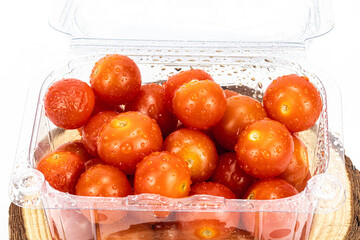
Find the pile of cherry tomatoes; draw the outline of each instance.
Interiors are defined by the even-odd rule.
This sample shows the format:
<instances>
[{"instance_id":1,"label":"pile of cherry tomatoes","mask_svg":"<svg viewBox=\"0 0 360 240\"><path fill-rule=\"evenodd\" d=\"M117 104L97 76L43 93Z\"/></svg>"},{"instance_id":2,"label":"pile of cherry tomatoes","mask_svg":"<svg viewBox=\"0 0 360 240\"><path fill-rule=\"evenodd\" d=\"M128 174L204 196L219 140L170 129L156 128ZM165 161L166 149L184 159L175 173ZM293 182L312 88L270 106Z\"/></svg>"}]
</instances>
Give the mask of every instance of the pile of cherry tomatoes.
<instances>
[{"instance_id":1,"label":"pile of cherry tomatoes","mask_svg":"<svg viewBox=\"0 0 360 240\"><path fill-rule=\"evenodd\" d=\"M51 153L40 160L37 166L52 187L60 191L83 196L114 197L123 197L133 194L152 193L174 198L180 198L197 194L206 194L228 198L271 199L288 197L296 194L304 189L310 176L307 149L300 139L296 136L296 132L307 130L315 124L322 110L322 101L319 92L307 77L294 75L282 76L273 81L265 91L262 103L252 98L229 90L225 90L205 71L198 69L183 71L171 76L161 85L153 83L142 85L140 70L135 62L126 56L118 55L108 55L97 61L90 75L90 85L77 79L62 79L52 84L45 95L44 104L46 115L56 126L66 129L78 129L82 139L65 143Z\"/></svg>"}]
</instances>

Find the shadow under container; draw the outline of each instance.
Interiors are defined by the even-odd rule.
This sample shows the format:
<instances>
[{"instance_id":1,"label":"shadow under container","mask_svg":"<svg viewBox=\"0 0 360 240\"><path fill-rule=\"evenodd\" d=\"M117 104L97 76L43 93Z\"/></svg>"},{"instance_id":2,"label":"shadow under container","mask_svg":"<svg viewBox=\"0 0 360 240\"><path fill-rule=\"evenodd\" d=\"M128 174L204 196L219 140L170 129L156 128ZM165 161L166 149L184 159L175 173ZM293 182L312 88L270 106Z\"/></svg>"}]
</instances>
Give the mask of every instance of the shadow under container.
<instances>
[{"instance_id":1,"label":"shadow under container","mask_svg":"<svg viewBox=\"0 0 360 240\"><path fill-rule=\"evenodd\" d=\"M10 187L10 197L13 203L24 208L43 208L53 239L203 239L309 239L314 214L334 211L342 205L345 199L345 175L344 152L342 142L341 98L335 83L326 75L305 63L305 42L332 29L332 21L326 0L285 1L277 0L270 5L268 1L256 0L251 4L247 1L199 1L195 3L187 0L181 2L160 0L151 1L103 1L99 6L97 1L72 0L67 2L58 15L53 13L52 26L72 35L69 58L65 65L54 69L48 76L35 82L30 89ZM233 199L202 195L173 199L151 194L132 195L124 198L104 198L75 196L55 190L45 181L43 175L35 169L39 160L65 142L80 139L77 130L66 130L55 127L45 116L42 99L51 84L63 78L77 78L87 82L93 66L98 59L112 53L127 55L137 63L141 71L143 83L160 83L167 80L168 76L191 68L200 68L206 71L223 87L262 101L263 93L272 80L284 75L295 74L307 76L320 92L323 102L323 110L315 126L298 135L308 149L311 177L304 191L292 197L274 200L255 200ZM185 16L192 18L191 26L188 18L181 24L171 26L184 9L188 11ZM168 22L157 18L160 4L164 17L172 17ZM287 9L288 22L283 20L281 6ZM138 18L131 16L136 6L143 6L138 10ZM128 14L131 21L124 22L125 17L115 11ZM256 3L267 7L267 11L258 9ZM191 3L190 9L183 7ZM231 24L234 20L240 24ZM210 14L215 19L208 19ZM156 39L158 33L162 38ZM205 10L200 12L193 9ZM126 38L121 34L126 33Z\"/></svg>"}]
</instances>

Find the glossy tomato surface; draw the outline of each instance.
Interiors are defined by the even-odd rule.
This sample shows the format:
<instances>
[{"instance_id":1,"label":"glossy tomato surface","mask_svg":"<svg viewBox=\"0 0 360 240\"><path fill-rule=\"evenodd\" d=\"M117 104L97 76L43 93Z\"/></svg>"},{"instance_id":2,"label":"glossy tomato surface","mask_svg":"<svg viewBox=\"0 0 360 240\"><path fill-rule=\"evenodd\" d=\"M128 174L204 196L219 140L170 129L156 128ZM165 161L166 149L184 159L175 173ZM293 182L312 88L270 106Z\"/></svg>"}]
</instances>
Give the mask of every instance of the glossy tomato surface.
<instances>
[{"instance_id":1,"label":"glossy tomato surface","mask_svg":"<svg viewBox=\"0 0 360 240\"><path fill-rule=\"evenodd\" d=\"M309 170L309 166L307 150L306 146L304 144L296 135L292 134L292 135L294 142L294 152L289 164L285 171L278 177L286 181L294 186L299 185L303 182L307 175Z\"/></svg>"},{"instance_id":2,"label":"glossy tomato surface","mask_svg":"<svg viewBox=\"0 0 360 240\"><path fill-rule=\"evenodd\" d=\"M67 142L57 147L56 151L68 151L76 154L82 159L84 163L88 160L92 158L91 154L89 154L81 140L77 140L73 141Z\"/></svg>"},{"instance_id":3,"label":"glossy tomato surface","mask_svg":"<svg viewBox=\"0 0 360 240\"><path fill-rule=\"evenodd\" d=\"M137 166L135 174L134 185L135 194L148 193L153 193L168 197L177 198L188 196L190 189L191 182L190 171L185 161L174 154L167 152L154 152L142 160Z\"/></svg>"},{"instance_id":4,"label":"glossy tomato surface","mask_svg":"<svg viewBox=\"0 0 360 240\"><path fill-rule=\"evenodd\" d=\"M278 176L285 171L291 159L294 149L294 143L290 133L284 125L276 121L268 119L263 119L248 126L241 134L235 147L235 149L239 165L246 173L258 178L265 178Z\"/></svg>"},{"instance_id":5,"label":"glossy tomato surface","mask_svg":"<svg viewBox=\"0 0 360 240\"><path fill-rule=\"evenodd\" d=\"M96 157L97 158L92 158L86 161L85 164L85 169L87 170L93 166L100 164L104 164L101 160L100 158Z\"/></svg>"},{"instance_id":6,"label":"glossy tomato surface","mask_svg":"<svg viewBox=\"0 0 360 240\"><path fill-rule=\"evenodd\" d=\"M217 83L208 80L198 81L194 80L181 86L176 92L173 101L173 108L176 116L185 126L200 129L206 129L213 126L219 122L224 115L226 106L226 100L225 95L221 87Z\"/></svg>"},{"instance_id":7,"label":"glossy tomato surface","mask_svg":"<svg viewBox=\"0 0 360 240\"><path fill-rule=\"evenodd\" d=\"M199 182L208 180L214 172L218 159L217 151L215 145L211 139L205 134L200 131L189 129L183 128L185 129L180 129L172 133L165 139L164 144L164 150L174 153L185 161L190 169L191 173L191 178L193 182Z\"/></svg>"},{"instance_id":8,"label":"glossy tomato surface","mask_svg":"<svg viewBox=\"0 0 360 240\"><path fill-rule=\"evenodd\" d=\"M227 99L233 96L240 95L240 94L236 92L231 90L225 89L224 92Z\"/></svg>"},{"instance_id":9,"label":"glossy tomato surface","mask_svg":"<svg viewBox=\"0 0 360 240\"><path fill-rule=\"evenodd\" d=\"M239 136L246 126L259 120L266 118L266 113L260 102L254 99L247 96L240 95L236 95L227 99L226 109L223 117L220 122L215 125L212 129L212 131L217 141L220 145L228 150L233 151Z\"/></svg>"},{"instance_id":10,"label":"glossy tomato surface","mask_svg":"<svg viewBox=\"0 0 360 240\"><path fill-rule=\"evenodd\" d=\"M88 152L94 156L98 156L97 149L97 142L99 135L100 132L103 126L107 123L113 118L119 114L113 111L103 111L105 112L100 112L92 116L89 120L81 129L82 133L81 134L82 140Z\"/></svg>"},{"instance_id":11,"label":"glossy tomato surface","mask_svg":"<svg viewBox=\"0 0 360 240\"><path fill-rule=\"evenodd\" d=\"M229 188L222 184L215 182L200 182L202 183L197 183L192 185L191 188L189 195L207 195L218 196L230 199L235 199L236 197L235 195Z\"/></svg>"},{"instance_id":12,"label":"glossy tomato surface","mask_svg":"<svg viewBox=\"0 0 360 240\"><path fill-rule=\"evenodd\" d=\"M44 101L45 115L50 119L52 123L61 128L68 129L75 129L81 127L90 117L94 107L95 101L94 93L90 87L84 82L77 79L63 79L52 84L45 94Z\"/></svg>"},{"instance_id":13,"label":"glossy tomato surface","mask_svg":"<svg viewBox=\"0 0 360 240\"><path fill-rule=\"evenodd\" d=\"M254 184L255 178L245 173L239 165L237 161L236 154L231 152L220 155L219 160L211 180L222 184L229 188L235 194L237 198L242 198L245 193L250 186L253 182Z\"/></svg>"},{"instance_id":14,"label":"glossy tomato surface","mask_svg":"<svg viewBox=\"0 0 360 240\"><path fill-rule=\"evenodd\" d=\"M63 192L67 192L71 194L75 193L75 186L80 176L85 169L84 164L81 158L77 154L70 152L56 151L49 154L42 158L37 165L37 170L43 173L46 181L48 181L51 186L56 189Z\"/></svg>"},{"instance_id":15,"label":"glossy tomato surface","mask_svg":"<svg viewBox=\"0 0 360 240\"><path fill-rule=\"evenodd\" d=\"M199 69L190 69L173 75L168 78L168 79L163 85L165 92L166 104L171 113L173 110L172 102L176 92L182 85L189 82L193 80L213 80L213 79L208 73L203 70Z\"/></svg>"},{"instance_id":16,"label":"glossy tomato surface","mask_svg":"<svg viewBox=\"0 0 360 240\"><path fill-rule=\"evenodd\" d=\"M263 103L269 117L282 123L292 132L297 132L306 130L313 126L319 117L322 110L322 100L319 92L314 85L310 82L308 78L304 76L300 76L293 74L291 75L283 76L276 79L269 85L264 94Z\"/></svg>"},{"instance_id":17,"label":"glossy tomato surface","mask_svg":"<svg viewBox=\"0 0 360 240\"><path fill-rule=\"evenodd\" d=\"M154 151L158 151L161 149L163 141L161 131L155 120L146 115L139 112L127 112L119 114L108 123L104 125L99 135L99 138L97 144L97 148L99 156L104 163L117 167L126 174L134 174L136 165L138 163L147 155Z\"/></svg>"},{"instance_id":18,"label":"glossy tomato surface","mask_svg":"<svg viewBox=\"0 0 360 240\"><path fill-rule=\"evenodd\" d=\"M298 191L289 183L281 179L274 178L272 179L268 179L260 180L253 184L247 191L244 198L249 199L263 200L270 199L278 199L292 196L298 193Z\"/></svg>"},{"instance_id":19,"label":"glossy tomato surface","mask_svg":"<svg viewBox=\"0 0 360 240\"><path fill-rule=\"evenodd\" d=\"M156 120L163 133L163 136L167 136L169 134L174 131L177 126L178 122L177 118L169 111L166 105L165 98L165 92L162 86L152 83L150 84L142 85L139 93L137 98L133 101L125 105L125 111L139 111L143 113Z\"/></svg>"},{"instance_id":20,"label":"glossy tomato surface","mask_svg":"<svg viewBox=\"0 0 360 240\"><path fill-rule=\"evenodd\" d=\"M133 60L126 56L115 54L111 55L108 55L100 59L95 65L90 76L90 82L91 86L94 90L95 94L105 102L113 105L120 104L124 104L136 98L136 97L139 92L141 84L141 76L139 68Z\"/></svg>"}]
</instances>

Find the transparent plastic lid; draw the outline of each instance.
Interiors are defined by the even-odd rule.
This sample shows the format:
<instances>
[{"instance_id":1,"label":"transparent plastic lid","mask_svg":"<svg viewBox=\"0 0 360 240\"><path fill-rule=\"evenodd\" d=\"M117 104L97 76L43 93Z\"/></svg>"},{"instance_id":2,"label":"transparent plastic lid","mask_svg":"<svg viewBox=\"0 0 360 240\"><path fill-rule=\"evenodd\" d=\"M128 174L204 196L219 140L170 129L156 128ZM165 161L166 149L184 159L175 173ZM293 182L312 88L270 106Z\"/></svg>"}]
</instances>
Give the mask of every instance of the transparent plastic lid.
<instances>
[{"instance_id":1,"label":"transparent plastic lid","mask_svg":"<svg viewBox=\"0 0 360 240\"><path fill-rule=\"evenodd\" d=\"M51 14L50 24L56 29L72 36L72 38L140 40L173 41L260 42L272 42L303 43L307 40L321 35L331 30L333 26L333 21L331 7L331 1L326 0L214 0L103 0L65 0L58 3L64 5L56 7L57 11Z\"/></svg>"}]
</instances>

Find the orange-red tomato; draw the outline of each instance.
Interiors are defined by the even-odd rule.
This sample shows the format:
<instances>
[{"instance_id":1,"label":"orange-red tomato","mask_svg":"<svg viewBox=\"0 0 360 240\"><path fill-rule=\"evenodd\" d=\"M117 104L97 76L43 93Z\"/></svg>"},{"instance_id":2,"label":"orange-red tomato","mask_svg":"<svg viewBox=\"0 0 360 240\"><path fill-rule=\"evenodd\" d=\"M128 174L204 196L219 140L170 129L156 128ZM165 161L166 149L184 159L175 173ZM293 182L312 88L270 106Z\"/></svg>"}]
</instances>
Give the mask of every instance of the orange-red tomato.
<instances>
[{"instance_id":1,"label":"orange-red tomato","mask_svg":"<svg viewBox=\"0 0 360 240\"><path fill-rule=\"evenodd\" d=\"M241 134L235 147L235 149L239 165L246 173L258 178L266 178L278 176L285 171L290 161L294 151L294 143L290 133L285 126L276 121L268 119L263 119L248 126Z\"/></svg>"},{"instance_id":2,"label":"orange-red tomato","mask_svg":"<svg viewBox=\"0 0 360 240\"><path fill-rule=\"evenodd\" d=\"M97 157L95 158L90 159L85 162L85 169L87 170L93 166L100 164L104 164L101 160L101 159Z\"/></svg>"},{"instance_id":3,"label":"orange-red tomato","mask_svg":"<svg viewBox=\"0 0 360 240\"><path fill-rule=\"evenodd\" d=\"M196 130L186 129L180 129L170 134L165 140L164 143L164 150L174 153L185 161L190 169L191 173L191 178L193 182L200 182L205 181L209 179L213 173L216 167L218 156L216 148L214 143L208 136L201 132Z\"/></svg>"},{"instance_id":4,"label":"orange-red tomato","mask_svg":"<svg viewBox=\"0 0 360 240\"><path fill-rule=\"evenodd\" d=\"M167 152L155 152L145 157L138 165L136 169L134 183L134 188L135 194L148 193L152 193L174 198L187 197L190 190L191 181L190 172L186 162L174 154Z\"/></svg>"},{"instance_id":5,"label":"orange-red tomato","mask_svg":"<svg viewBox=\"0 0 360 240\"><path fill-rule=\"evenodd\" d=\"M191 69L189 70L183 71L174 75L170 76L166 82L163 85L165 92L166 103L168 108L172 113L173 111L173 107L172 105L173 99L177 90L184 84L189 82L193 80L213 80L213 79L209 74L204 71L200 69Z\"/></svg>"},{"instance_id":6,"label":"orange-red tomato","mask_svg":"<svg viewBox=\"0 0 360 240\"><path fill-rule=\"evenodd\" d=\"M306 177L304 179L301 183L297 184L294 185L294 186L297 190L298 192L302 192L305 188L307 184L307 183L311 178L312 177L310 172L308 169Z\"/></svg>"},{"instance_id":7,"label":"orange-red tomato","mask_svg":"<svg viewBox=\"0 0 360 240\"><path fill-rule=\"evenodd\" d=\"M91 154L89 154L84 145L82 141L78 140L73 141L67 142L57 147L56 151L68 151L77 154L82 159L84 163L90 159L91 158L92 158Z\"/></svg>"},{"instance_id":8,"label":"orange-red tomato","mask_svg":"<svg viewBox=\"0 0 360 240\"><path fill-rule=\"evenodd\" d=\"M200 129L206 129L213 126L219 122L224 115L226 106L226 100L225 95L222 89L219 85L212 81L207 80L199 81L194 80L181 86L176 92L173 101L173 108L176 116L185 126Z\"/></svg>"},{"instance_id":9,"label":"orange-red tomato","mask_svg":"<svg viewBox=\"0 0 360 240\"><path fill-rule=\"evenodd\" d=\"M146 115L139 112L125 112L114 117L111 121L104 125L99 135L97 146L99 156L104 163L117 167L125 173L128 174L134 174L136 166L143 158L152 152L161 150L163 141L161 131L155 120Z\"/></svg>"},{"instance_id":10,"label":"orange-red tomato","mask_svg":"<svg viewBox=\"0 0 360 240\"><path fill-rule=\"evenodd\" d=\"M191 186L191 189L189 195L207 195L218 196L230 199L235 199L236 197L235 195L229 188L222 184L215 182L201 182L195 184Z\"/></svg>"},{"instance_id":11,"label":"orange-red tomato","mask_svg":"<svg viewBox=\"0 0 360 240\"><path fill-rule=\"evenodd\" d=\"M165 137L173 131L177 127L178 121L175 116L168 111L165 100L165 92L162 86L153 83L151 84L141 85L139 96L135 100L125 105L125 111L139 111L147 115L156 120L158 124L162 131L163 136Z\"/></svg>"},{"instance_id":12,"label":"orange-red tomato","mask_svg":"<svg viewBox=\"0 0 360 240\"><path fill-rule=\"evenodd\" d=\"M294 152L289 164L285 171L280 175L277 177L286 181L294 186L301 184L304 180L308 173L309 166L308 159L307 149L303 142L295 135L294 134L292 135L294 142Z\"/></svg>"},{"instance_id":13,"label":"orange-red tomato","mask_svg":"<svg viewBox=\"0 0 360 240\"><path fill-rule=\"evenodd\" d=\"M297 213L275 212L267 212L261 213L261 217L259 216L260 212L247 212L241 214L242 224L246 230L254 234L258 239L279 239L291 236L299 229L294 224L298 220ZM255 183L250 187L245 195L245 198L250 199L264 200L269 199L278 199L292 196L298 193L298 192L292 185L281 179L264 179L266 180L261 180ZM259 229L259 228L261 228L261 233Z\"/></svg>"},{"instance_id":14,"label":"orange-red tomato","mask_svg":"<svg viewBox=\"0 0 360 240\"><path fill-rule=\"evenodd\" d=\"M90 76L90 80L91 86L97 96L107 103L113 105L120 104L124 104L132 100L134 100L139 92L141 84L141 76L140 71L138 67L134 61L126 56L115 54L111 55L108 55L100 59L95 65Z\"/></svg>"},{"instance_id":15,"label":"orange-red tomato","mask_svg":"<svg viewBox=\"0 0 360 240\"><path fill-rule=\"evenodd\" d=\"M49 89L48 89L44 98L44 104L45 112L46 116L50 119L52 123L61 128L68 129L75 129L81 127L90 117L94 107L95 99L94 94L92 90L86 83L81 81L77 79L63 79L52 84Z\"/></svg>"},{"instance_id":16,"label":"orange-red tomato","mask_svg":"<svg viewBox=\"0 0 360 240\"><path fill-rule=\"evenodd\" d=\"M88 151L88 152L94 156L98 156L97 149L97 142L99 135L100 132L103 126L107 123L113 118L119 114L113 111L103 111L105 112L100 112L92 116L86 124L81 128L82 132L81 135L84 145Z\"/></svg>"},{"instance_id":17,"label":"orange-red tomato","mask_svg":"<svg viewBox=\"0 0 360 240\"><path fill-rule=\"evenodd\" d=\"M236 92L231 90L225 89L224 92L227 99L233 96L240 95L240 94Z\"/></svg>"},{"instance_id":18,"label":"orange-red tomato","mask_svg":"<svg viewBox=\"0 0 360 240\"><path fill-rule=\"evenodd\" d=\"M219 160L214 173L212 177L212 181L218 182L224 185L234 192L237 198L242 198L246 191L255 180L255 178L245 173L239 165L237 161L236 154L232 152L230 152L220 155Z\"/></svg>"},{"instance_id":19,"label":"orange-red tomato","mask_svg":"<svg viewBox=\"0 0 360 240\"><path fill-rule=\"evenodd\" d=\"M95 101L94 110L93 108L92 116L100 112L107 111L114 111L114 106L106 103L99 98L99 97L95 95ZM117 110L116 112L118 112ZM122 110L121 112L123 112Z\"/></svg>"},{"instance_id":20,"label":"orange-red tomato","mask_svg":"<svg viewBox=\"0 0 360 240\"><path fill-rule=\"evenodd\" d=\"M310 82L308 78L304 76L298 76L293 74L277 78L269 85L264 94L263 103L269 117L282 123L292 132L297 132L306 130L314 125L319 117L322 110L322 100L319 92L314 85Z\"/></svg>"},{"instance_id":21,"label":"orange-red tomato","mask_svg":"<svg viewBox=\"0 0 360 240\"><path fill-rule=\"evenodd\" d=\"M76 185L76 195L84 196L105 197L125 197L132 194L132 189L125 174L118 169L114 167L106 165L97 165L90 168L83 173L80 177ZM106 210L101 210L95 209L93 210L82 210L83 214L92 222L99 223L108 224L116 222L126 215L126 211Z\"/></svg>"},{"instance_id":22,"label":"orange-red tomato","mask_svg":"<svg viewBox=\"0 0 360 240\"><path fill-rule=\"evenodd\" d=\"M233 151L239 136L246 126L259 120L266 118L266 113L260 102L254 99L247 96L237 95L227 99L226 109L223 117L220 122L215 125L212 129L212 131L217 141L220 145L228 150Z\"/></svg>"},{"instance_id":23,"label":"orange-red tomato","mask_svg":"<svg viewBox=\"0 0 360 240\"><path fill-rule=\"evenodd\" d=\"M43 173L46 181L48 181L51 186L56 189L63 192L67 192L71 194L75 193L75 186L81 174L85 169L84 164L80 156L74 153L70 152L56 151L47 155L40 160L37 166L37 170Z\"/></svg>"}]
</instances>

